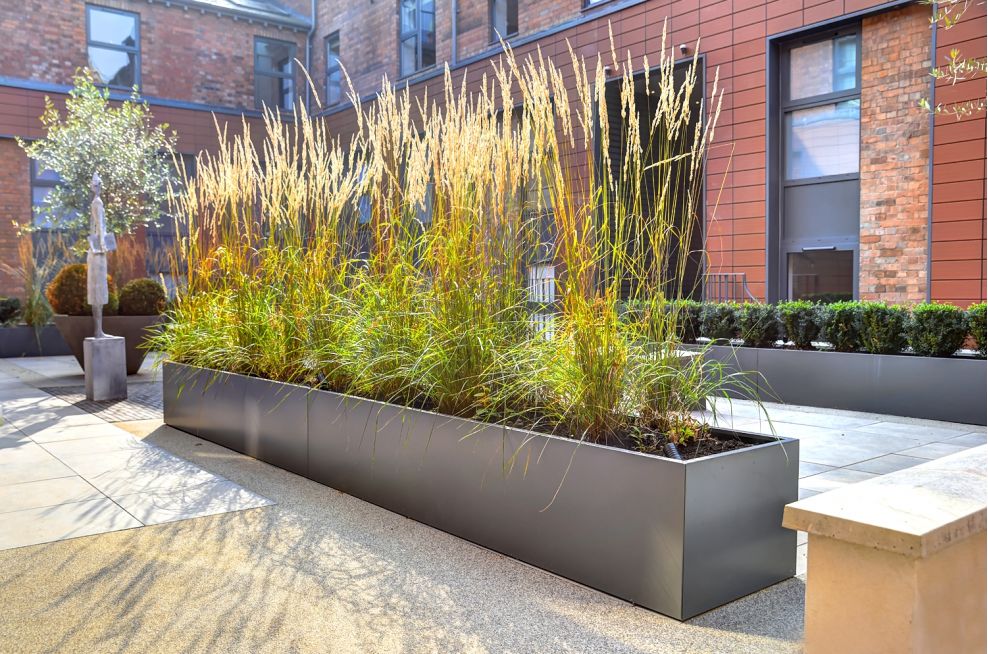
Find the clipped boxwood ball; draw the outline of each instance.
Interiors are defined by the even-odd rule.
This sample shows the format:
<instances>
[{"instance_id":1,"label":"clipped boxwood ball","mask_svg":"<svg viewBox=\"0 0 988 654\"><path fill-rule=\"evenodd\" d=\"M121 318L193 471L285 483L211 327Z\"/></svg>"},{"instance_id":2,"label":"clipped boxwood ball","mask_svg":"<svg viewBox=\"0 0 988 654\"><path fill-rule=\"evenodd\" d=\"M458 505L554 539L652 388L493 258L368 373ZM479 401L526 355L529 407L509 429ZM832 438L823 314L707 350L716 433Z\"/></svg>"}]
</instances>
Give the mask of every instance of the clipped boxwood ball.
<instances>
[{"instance_id":1,"label":"clipped boxwood ball","mask_svg":"<svg viewBox=\"0 0 988 654\"><path fill-rule=\"evenodd\" d=\"M55 277L46 289L45 294L48 301L55 313L76 316L91 315L92 309L87 300L87 264L78 263L65 266ZM108 294L109 302L104 308L104 315L113 315L117 312L118 304L118 298L115 284L111 276L107 275Z\"/></svg>"},{"instance_id":2,"label":"clipped boxwood ball","mask_svg":"<svg viewBox=\"0 0 988 654\"><path fill-rule=\"evenodd\" d=\"M119 301L119 311L121 315L159 315L164 311L166 304L166 296L164 287L158 281L149 278L133 279L122 287L120 292Z\"/></svg>"}]
</instances>

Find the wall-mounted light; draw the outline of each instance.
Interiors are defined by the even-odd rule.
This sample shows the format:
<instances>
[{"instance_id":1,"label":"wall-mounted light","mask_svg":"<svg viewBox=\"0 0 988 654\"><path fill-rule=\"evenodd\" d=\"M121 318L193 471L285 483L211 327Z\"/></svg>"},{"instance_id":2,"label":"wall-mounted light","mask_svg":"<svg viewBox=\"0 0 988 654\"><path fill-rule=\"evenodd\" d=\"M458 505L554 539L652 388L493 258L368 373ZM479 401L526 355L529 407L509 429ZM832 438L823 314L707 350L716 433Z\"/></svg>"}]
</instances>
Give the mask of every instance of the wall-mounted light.
<instances>
[{"instance_id":1,"label":"wall-mounted light","mask_svg":"<svg viewBox=\"0 0 988 654\"><path fill-rule=\"evenodd\" d=\"M679 50L682 55L686 55L689 51L689 47L684 43L679 45Z\"/></svg>"}]
</instances>

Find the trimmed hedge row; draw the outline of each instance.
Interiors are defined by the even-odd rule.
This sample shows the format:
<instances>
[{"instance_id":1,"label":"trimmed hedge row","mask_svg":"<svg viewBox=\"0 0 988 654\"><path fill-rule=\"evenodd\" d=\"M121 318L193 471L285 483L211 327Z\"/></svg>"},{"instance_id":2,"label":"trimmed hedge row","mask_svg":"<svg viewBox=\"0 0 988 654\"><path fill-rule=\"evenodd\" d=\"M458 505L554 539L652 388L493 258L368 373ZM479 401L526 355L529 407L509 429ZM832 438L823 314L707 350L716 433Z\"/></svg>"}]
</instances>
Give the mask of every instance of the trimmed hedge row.
<instances>
[{"instance_id":1,"label":"trimmed hedge row","mask_svg":"<svg viewBox=\"0 0 988 654\"><path fill-rule=\"evenodd\" d=\"M772 347L780 338L798 349L813 349L822 343L828 343L836 351L895 355L909 347L916 355L944 357L953 355L970 338L983 358L986 352L986 303L975 304L965 310L949 304L925 303L911 308L877 302L842 301L829 304L820 304L807 301L790 301L771 305L751 303L706 303L684 300L675 303L680 315L680 336L684 342L694 342L699 336L718 341L741 339L747 347Z\"/></svg>"}]
</instances>

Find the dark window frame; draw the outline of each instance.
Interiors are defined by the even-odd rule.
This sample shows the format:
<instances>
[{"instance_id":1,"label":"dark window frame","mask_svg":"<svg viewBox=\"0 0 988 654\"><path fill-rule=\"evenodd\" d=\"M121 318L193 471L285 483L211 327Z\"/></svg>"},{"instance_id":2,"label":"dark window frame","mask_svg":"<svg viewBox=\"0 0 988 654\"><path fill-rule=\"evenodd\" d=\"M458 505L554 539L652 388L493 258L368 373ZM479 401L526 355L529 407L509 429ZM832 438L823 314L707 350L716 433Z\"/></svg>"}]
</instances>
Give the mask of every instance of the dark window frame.
<instances>
[{"instance_id":1,"label":"dark window frame","mask_svg":"<svg viewBox=\"0 0 988 654\"><path fill-rule=\"evenodd\" d=\"M495 7L497 0L489 0L488 3L489 36L491 44L499 43L502 38L506 40L512 37L516 36L520 33L519 4L518 0L502 0L505 2L512 2L514 7L515 29L514 31L499 35L496 30L495 19Z\"/></svg>"},{"instance_id":2,"label":"dark window frame","mask_svg":"<svg viewBox=\"0 0 988 654\"><path fill-rule=\"evenodd\" d=\"M297 46L294 42L254 35L253 44L254 103L257 110L262 110L265 104L259 94L258 81L258 76L267 77L281 80L288 79L292 82L291 97L292 107L288 108L280 106L276 107L269 106L270 109L276 109L282 111L291 111L295 106L297 98L297 85L295 60L297 56ZM262 42L288 46L290 50L289 61L290 73L280 73L268 70L260 70L258 64L259 57L258 50L258 44Z\"/></svg>"},{"instance_id":3,"label":"dark window frame","mask_svg":"<svg viewBox=\"0 0 988 654\"><path fill-rule=\"evenodd\" d=\"M91 4L86 4L86 36L87 64L89 55L89 48L94 47L122 52L134 55L134 86L140 89L142 85L141 66L141 18L140 13L131 11ZM122 15L132 18L135 23L135 39L136 43L134 47L94 40L92 36L92 11L97 11ZM99 86L115 89L131 90L132 87L120 85L99 83Z\"/></svg>"},{"instance_id":4,"label":"dark window frame","mask_svg":"<svg viewBox=\"0 0 988 654\"><path fill-rule=\"evenodd\" d=\"M439 58L435 48L437 43L436 14L436 2L433 1L431 13L432 23L433 61L425 64L423 44L425 40L424 36L426 32L423 30L422 9L423 0L407 0L415 4L415 27L404 31L402 23L402 5L406 0L398 0L397 7L398 55L398 79L404 79L435 67ZM409 73L404 72L403 50L402 45L406 40L415 38L415 53L412 69Z\"/></svg>"},{"instance_id":5,"label":"dark window frame","mask_svg":"<svg viewBox=\"0 0 988 654\"><path fill-rule=\"evenodd\" d=\"M779 170L783 187L811 184L829 181L851 180L860 178L860 161L857 172L792 179L787 179L785 156L789 145L786 139L785 118L787 114L799 110L808 109L861 99L862 80L861 75L861 30L859 25L821 32L788 41L781 45L779 56L780 68L779 97L781 161ZM793 49L826 41L831 41L848 36L855 36L856 56L855 86L851 89L841 90L793 100L788 99L790 87L790 56Z\"/></svg>"},{"instance_id":6,"label":"dark window frame","mask_svg":"<svg viewBox=\"0 0 988 654\"><path fill-rule=\"evenodd\" d=\"M828 238L825 243L815 239L788 239L783 236L783 195L788 187L860 179L860 161L858 172L791 180L786 179L785 153L788 145L785 134L785 119L787 112L861 98L862 84L861 55L861 20L843 18L825 27L790 35L768 39L766 115L767 124L766 213L766 301L773 302L788 299L793 291L789 287L789 254L801 251L828 250L850 250L853 254L853 298L859 298L860 245L858 235ZM790 53L794 48L852 35L856 35L856 83L854 88L789 101Z\"/></svg>"},{"instance_id":7,"label":"dark window frame","mask_svg":"<svg viewBox=\"0 0 988 654\"><path fill-rule=\"evenodd\" d=\"M325 69L325 77L324 81L327 106L333 106L339 104L343 101L343 88L342 84L343 80L341 59L340 58L341 48L340 31L336 30L327 35L324 39ZM339 74L339 97L332 99L330 93L330 76L333 74ZM330 64L331 57L330 44L335 38L336 51L332 53L334 64Z\"/></svg>"}]
</instances>

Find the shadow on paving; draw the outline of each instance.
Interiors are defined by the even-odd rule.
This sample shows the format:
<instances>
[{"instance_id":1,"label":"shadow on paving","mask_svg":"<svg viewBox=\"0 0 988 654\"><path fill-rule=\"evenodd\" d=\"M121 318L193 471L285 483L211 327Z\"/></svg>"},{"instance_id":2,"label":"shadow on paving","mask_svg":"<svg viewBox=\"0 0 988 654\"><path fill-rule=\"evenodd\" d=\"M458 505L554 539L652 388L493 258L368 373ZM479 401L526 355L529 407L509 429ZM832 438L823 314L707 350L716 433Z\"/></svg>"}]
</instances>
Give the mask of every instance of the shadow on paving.
<instances>
[{"instance_id":1,"label":"shadow on paving","mask_svg":"<svg viewBox=\"0 0 988 654\"><path fill-rule=\"evenodd\" d=\"M145 440L275 501L273 506L19 549L0 553L0 652L88 651L93 652L161 651L178 652L619 652L796 652L802 636L803 581L792 579L683 624L543 572L284 471L263 464L159 424Z\"/></svg>"}]
</instances>

